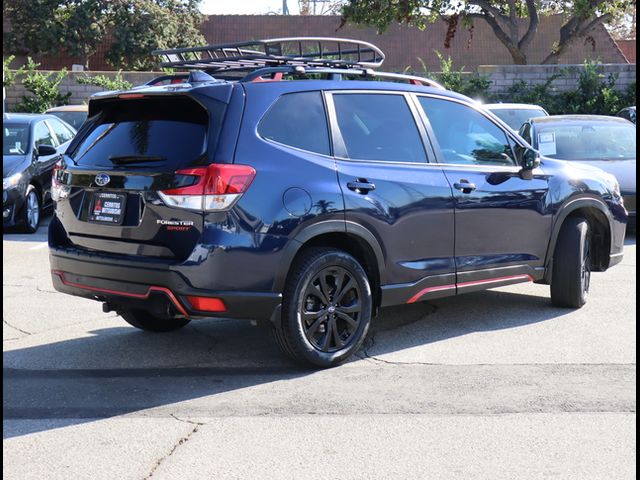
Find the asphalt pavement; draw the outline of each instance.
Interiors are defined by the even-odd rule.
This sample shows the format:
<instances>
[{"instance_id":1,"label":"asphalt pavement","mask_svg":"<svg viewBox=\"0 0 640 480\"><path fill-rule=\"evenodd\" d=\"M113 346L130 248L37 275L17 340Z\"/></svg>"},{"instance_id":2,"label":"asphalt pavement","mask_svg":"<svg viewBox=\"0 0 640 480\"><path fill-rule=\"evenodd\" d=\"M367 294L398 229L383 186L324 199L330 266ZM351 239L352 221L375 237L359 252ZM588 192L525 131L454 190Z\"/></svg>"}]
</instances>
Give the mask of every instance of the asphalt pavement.
<instances>
[{"instance_id":1,"label":"asphalt pavement","mask_svg":"<svg viewBox=\"0 0 640 480\"><path fill-rule=\"evenodd\" d=\"M543 479L635 479L636 439L636 236L628 236L623 262L606 273L593 274L589 304L577 311L552 308L547 286L524 284L384 310L357 357L341 367L323 371L302 370L280 355L266 328L235 320L195 321L176 333L152 334L138 331L113 314L103 314L99 303L55 293L50 280L45 227L34 235L3 235L3 475L9 479L259 479Z\"/></svg>"}]
</instances>

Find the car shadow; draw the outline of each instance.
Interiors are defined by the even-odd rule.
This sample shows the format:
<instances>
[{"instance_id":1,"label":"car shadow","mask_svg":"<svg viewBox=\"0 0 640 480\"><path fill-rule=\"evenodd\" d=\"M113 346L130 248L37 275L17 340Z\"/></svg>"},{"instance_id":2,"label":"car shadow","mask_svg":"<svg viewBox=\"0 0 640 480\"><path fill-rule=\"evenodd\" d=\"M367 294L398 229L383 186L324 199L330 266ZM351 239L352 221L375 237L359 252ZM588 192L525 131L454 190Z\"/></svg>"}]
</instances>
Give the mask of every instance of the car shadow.
<instances>
[{"instance_id":1,"label":"car shadow","mask_svg":"<svg viewBox=\"0 0 640 480\"><path fill-rule=\"evenodd\" d=\"M3 420L27 420L2 431L4 439L65 426L74 425L151 409L279 381L320 374L316 371L295 365L281 355L271 337L267 326L252 327L248 322L223 320L193 322L182 330L168 334L150 334L124 326L95 329L82 337L3 352ZM352 362L361 362L360 358L402 350L480 331L508 329L548 320L566 314L567 310L551 308L548 298L497 291L486 291L431 302L384 309L375 321L363 348ZM371 340L383 330L390 337L373 345ZM416 322L420 322L419 334L415 334Z\"/></svg>"},{"instance_id":2,"label":"car shadow","mask_svg":"<svg viewBox=\"0 0 640 480\"><path fill-rule=\"evenodd\" d=\"M48 226L52 217L51 213L46 213L41 220L41 223L37 231L33 234L23 233L13 228L9 228L3 229L3 241L22 242L44 242L48 240Z\"/></svg>"}]
</instances>

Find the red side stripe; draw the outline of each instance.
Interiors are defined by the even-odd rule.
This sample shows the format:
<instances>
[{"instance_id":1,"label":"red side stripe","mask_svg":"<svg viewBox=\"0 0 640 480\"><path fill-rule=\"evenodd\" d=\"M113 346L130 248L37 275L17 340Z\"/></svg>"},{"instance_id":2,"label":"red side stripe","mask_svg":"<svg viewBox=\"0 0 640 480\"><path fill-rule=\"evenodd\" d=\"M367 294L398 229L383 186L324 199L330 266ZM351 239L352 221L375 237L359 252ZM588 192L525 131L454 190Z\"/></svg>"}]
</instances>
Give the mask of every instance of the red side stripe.
<instances>
[{"instance_id":1,"label":"red side stripe","mask_svg":"<svg viewBox=\"0 0 640 480\"><path fill-rule=\"evenodd\" d=\"M406 303L409 304L414 303L420 299L420 298L428 293L456 288L456 287L463 287L474 286L492 283L497 283L502 281L517 280L534 281L533 277L527 274L521 274L519 275L507 276L482 280L465 282L456 284L451 284L426 288L420 291L410 298Z\"/></svg>"},{"instance_id":2,"label":"red side stripe","mask_svg":"<svg viewBox=\"0 0 640 480\"><path fill-rule=\"evenodd\" d=\"M189 315L172 291L166 287L154 286L150 286L145 294L140 294L100 288L67 281L64 276L64 272L56 270L52 270L52 274L57 275L63 284L71 287L80 288L86 290L122 296L133 298L148 299L152 292L158 292L163 293L168 296L171 301L181 314L188 318Z\"/></svg>"}]
</instances>

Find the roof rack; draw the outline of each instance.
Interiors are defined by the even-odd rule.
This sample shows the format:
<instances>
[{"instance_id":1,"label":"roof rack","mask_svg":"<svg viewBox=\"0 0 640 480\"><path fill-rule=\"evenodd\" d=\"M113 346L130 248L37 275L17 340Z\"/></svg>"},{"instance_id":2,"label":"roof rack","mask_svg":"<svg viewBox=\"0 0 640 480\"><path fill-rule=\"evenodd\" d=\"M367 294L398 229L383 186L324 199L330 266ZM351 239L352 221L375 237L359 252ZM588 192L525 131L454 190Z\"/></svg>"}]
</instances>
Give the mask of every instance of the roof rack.
<instances>
[{"instance_id":1,"label":"roof rack","mask_svg":"<svg viewBox=\"0 0 640 480\"><path fill-rule=\"evenodd\" d=\"M358 40L324 37L288 37L204 46L152 51L154 55L160 56L162 60L161 67L196 69L202 69L209 72L254 69L282 65L307 66L377 68L384 62L385 54L373 44Z\"/></svg>"},{"instance_id":2,"label":"roof rack","mask_svg":"<svg viewBox=\"0 0 640 480\"><path fill-rule=\"evenodd\" d=\"M318 67L308 67L284 65L283 66L259 68L242 77L236 77L232 80L246 83L282 80L285 74L296 77L315 75L325 75L331 80L343 80L343 77L358 77L407 82L411 84L427 86L445 90L444 86L429 78L410 75L386 72L380 72L369 69ZM187 83L193 81L189 73L177 73L157 77L146 83L145 86L155 86L163 84Z\"/></svg>"},{"instance_id":3,"label":"roof rack","mask_svg":"<svg viewBox=\"0 0 640 480\"><path fill-rule=\"evenodd\" d=\"M376 71L372 69L340 68L314 67L290 66L282 66L280 67L268 67L256 70L239 80L241 82L250 82L263 81L264 77L271 75L275 79L281 78L283 74L295 76L304 76L317 74L326 75L332 80L342 80L342 77L353 77L374 78L383 80L402 81L415 85L421 85L441 89L446 89L440 83L428 78L404 74Z\"/></svg>"}]
</instances>

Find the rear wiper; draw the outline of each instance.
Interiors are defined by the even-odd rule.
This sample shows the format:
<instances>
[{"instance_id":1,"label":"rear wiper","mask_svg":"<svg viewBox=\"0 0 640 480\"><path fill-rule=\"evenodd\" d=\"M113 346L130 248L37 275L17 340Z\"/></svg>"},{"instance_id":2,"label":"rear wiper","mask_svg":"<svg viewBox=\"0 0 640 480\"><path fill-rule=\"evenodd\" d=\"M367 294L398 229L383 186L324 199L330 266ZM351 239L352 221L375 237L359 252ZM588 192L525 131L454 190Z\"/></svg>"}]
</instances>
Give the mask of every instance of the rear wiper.
<instances>
[{"instance_id":1,"label":"rear wiper","mask_svg":"<svg viewBox=\"0 0 640 480\"><path fill-rule=\"evenodd\" d=\"M124 165L142 163L148 163L155 162L166 161L166 157L158 156L132 155L119 155L117 156L110 156L109 159L113 164L120 165Z\"/></svg>"}]
</instances>

